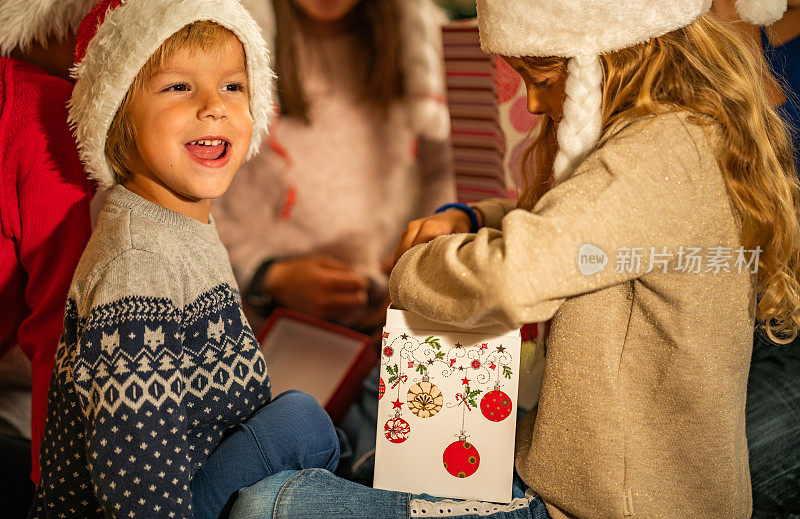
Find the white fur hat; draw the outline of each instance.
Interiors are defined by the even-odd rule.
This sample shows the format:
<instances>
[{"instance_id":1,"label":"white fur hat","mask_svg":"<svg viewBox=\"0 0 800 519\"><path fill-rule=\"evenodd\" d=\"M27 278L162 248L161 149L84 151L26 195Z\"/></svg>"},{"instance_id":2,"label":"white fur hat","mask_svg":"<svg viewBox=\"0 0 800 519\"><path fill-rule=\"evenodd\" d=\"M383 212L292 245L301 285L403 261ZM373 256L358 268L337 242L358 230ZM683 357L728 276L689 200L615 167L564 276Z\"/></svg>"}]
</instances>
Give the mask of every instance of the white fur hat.
<instances>
[{"instance_id":1,"label":"white fur hat","mask_svg":"<svg viewBox=\"0 0 800 519\"><path fill-rule=\"evenodd\" d=\"M557 56L571 58L568 64L567 95L558 132L559 150L554 167L555 181L559 182L569 177L574 169L596 145L601 133L602 71L598 56L644 42L690 24L708 12L711 6L710 0L478 0L478 16L481 45L485 52L517 57L532 56ZM736 7L743 20L753 24L766 25L780 19L787 6L786 0L736 0Z\"/></svg>"},{"instance_id":2,"label":"white fur hat","mask_svg":"<svg viewBox=\"0 0 800 519\"><path fill-rule=\"evenodd\" d=\"M448 138L450 130L450 120L445 98L446 89L442 67L442 38L441 27L446 20L446 15L430 0L398 0L401 16L400 22L402 38L403 52L401 57L404 69L409 100L408 107L409 121L416 134L439 140ZM262 27L269 47L274 47L276 27L272 0L241 0Z\"/></svg>"},{"instance_id":3,"label":"white fur hat","mask_svg":"<svg viewBox=\"0 0 800 519\"><path fill-rule=\"evenodd\" d=\"M74 128L80 154L90 177L103 186L112 186L118 181L104 154L107 134L114 117L134 79L151 55L173 34L185 26L197 21L213 21L225 27L235 34L243 45L246 54L250 101L250 111L253 118L252 137L247 159L258 152L263 135L266 133L272 108L271 98L273 74L269 66L269 53L258 25L238 0L103 0L87 16L80 28L76 53L76 65L73 72L76 83L69 105L69 122Z\"/></svg>"},{"instance_id":4,"label":"white fur hat","mask_svg":"<svg viewBox=\"0 0 800 519\"><path fill-rule=\"evenodd\" d=\"M24 47L35 41L43 45L51 36L61 39L76 31L82 19L91 9L95 4L97 0L0 0L0 55L6 56L16 47Z\"/></svg>"}]
</instances>

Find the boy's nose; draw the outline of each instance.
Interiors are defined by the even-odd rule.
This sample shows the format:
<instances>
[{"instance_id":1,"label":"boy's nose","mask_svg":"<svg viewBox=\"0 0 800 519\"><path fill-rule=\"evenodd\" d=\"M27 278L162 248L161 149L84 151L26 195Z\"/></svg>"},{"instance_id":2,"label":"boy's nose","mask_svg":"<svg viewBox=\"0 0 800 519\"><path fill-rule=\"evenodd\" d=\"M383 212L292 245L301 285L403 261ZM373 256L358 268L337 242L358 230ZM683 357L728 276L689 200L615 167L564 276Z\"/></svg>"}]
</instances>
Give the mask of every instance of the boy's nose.
<instances>
[{"instance_id":1,"label":"boy's nose","mask_svg":"<svg viewBox=\"0 0 800 519\"><path fill-rule=\"evenodd\" d=\"M226 117L227 113L225 104L219 93L215 91L209 93L204 96L201 102L201 106L198 113L198 118L202 120L211 118L212 119L220 119Z\"/></svg>"}]
</instances>

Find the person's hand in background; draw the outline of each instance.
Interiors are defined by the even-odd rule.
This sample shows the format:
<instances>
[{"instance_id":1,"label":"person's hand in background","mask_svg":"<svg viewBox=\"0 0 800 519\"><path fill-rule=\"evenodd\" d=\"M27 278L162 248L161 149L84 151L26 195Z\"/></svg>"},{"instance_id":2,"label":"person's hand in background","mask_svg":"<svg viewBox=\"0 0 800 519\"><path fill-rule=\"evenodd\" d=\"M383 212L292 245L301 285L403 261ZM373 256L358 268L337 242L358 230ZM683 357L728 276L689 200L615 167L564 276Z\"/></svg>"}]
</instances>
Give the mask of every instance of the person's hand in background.
<instances>
[{"instance_id":1,"label":"person's hand in background","mask_svg":"<svg viewBox=\"0 0 800 519\"><path fill-rule=\"evenodd\" d=\"M264 289L270 293L280 305L292 309L323 319L335 319L345 317L366 307L368 300L368 280L362 275L357 273L347 264L327 256L319 255L280 260L274 263L267 273L264 282Z\"/></svg>"}]
</instances>

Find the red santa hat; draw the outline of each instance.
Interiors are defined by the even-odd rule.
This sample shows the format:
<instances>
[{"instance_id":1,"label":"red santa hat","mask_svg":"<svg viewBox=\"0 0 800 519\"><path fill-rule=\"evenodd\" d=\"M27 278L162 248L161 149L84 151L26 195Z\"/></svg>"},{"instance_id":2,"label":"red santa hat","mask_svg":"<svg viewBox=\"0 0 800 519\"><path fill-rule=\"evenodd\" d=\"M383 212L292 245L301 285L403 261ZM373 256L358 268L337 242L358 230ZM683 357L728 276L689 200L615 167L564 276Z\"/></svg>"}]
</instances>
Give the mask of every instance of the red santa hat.
<instances>
[{"instance_id":1,"label":"red santa hat","mask_svg":"<svg viewBox=\"0 0 800 519\"><path fill-rule=\"evenodd\" d=\"M485 52L510 56L558 56L569 58L566 91L567 96L558 130L559 151L554 166L555 181L559 182L569 177L574 169L595 147L600 137L602 122L602 70L598 56L637 44L689 25L709 11L713 0L478 0L478 21L482 48ZM760 25L767 25L779 19L787 7L787 0L736 0L736 7L743 21Z\"/></svg>"},{"instance_id":2,"label":"red santa hat","mask_svg":"<svg viewBox=\"0 0 800 519\"><path fill-rule=\"evenodd\" d=\"M44 44L51 37L62 39L76 31L81 21L95 4L97 0L0 0L0 56L6 56L16 47L24 47L33 42Z\"/></svg>"},{"instance_id":3,"label":"red santa hat","mask_svg":"<svg viewBox=\"0 0 800 519\"><path fill-rule=\"evenodd\" d=\"M91 178L104 186L114 185L118 181L105 155L107 134L114 117L134 79L146 62L169 37L187 25L199 21L212 21L230 30L241 42L245 50L253 128L248 158L257 153L263 136L267 130L272 104L271 98L273 74L269 66L269 53L258 25L238 0L103 0L88 14L80 25L76 50L76 65L73 72L76 83L69 105L69 121L74 129L81 157Z\"/></svg>"}]
</instances>

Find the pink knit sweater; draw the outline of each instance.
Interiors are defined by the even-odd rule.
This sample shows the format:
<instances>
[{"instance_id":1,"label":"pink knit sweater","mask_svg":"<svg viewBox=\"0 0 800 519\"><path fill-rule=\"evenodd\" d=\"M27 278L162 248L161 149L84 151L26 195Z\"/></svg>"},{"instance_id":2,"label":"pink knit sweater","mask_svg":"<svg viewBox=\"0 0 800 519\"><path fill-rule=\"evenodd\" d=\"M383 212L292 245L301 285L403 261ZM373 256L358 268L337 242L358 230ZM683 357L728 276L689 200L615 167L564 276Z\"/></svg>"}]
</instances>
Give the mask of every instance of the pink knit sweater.
<instances>
[{"instance_id":1,"label":"pink knit sweater","mask_svg":"<svg viewBox=\"0 0 800 519\"><path fill-rule=\"evenodd\" d=\"M289 153L291 165L266 143L259 155L240 169L226 195L214 203L213 212L221 239L228 249L236 277L243 290L259 265L264 259L314 253L327 254L354 265L372 278L383 279L379 267L381 260L393 252L400 234L409 220L431 212L439 205L456 199L447 143L415 142L403 105L395 106L388 118L378 118L371 106L358 101L355 68L358 55L357 42L349 36L327 38L322 45L304 51L302 72L306 94L311 106L311 126L293 117L283 117L271 128L272 136ZM297 187L297 200L288 219L281 219L280 212L284 204L289 180Z\"/></svg>"}]
</instances>

